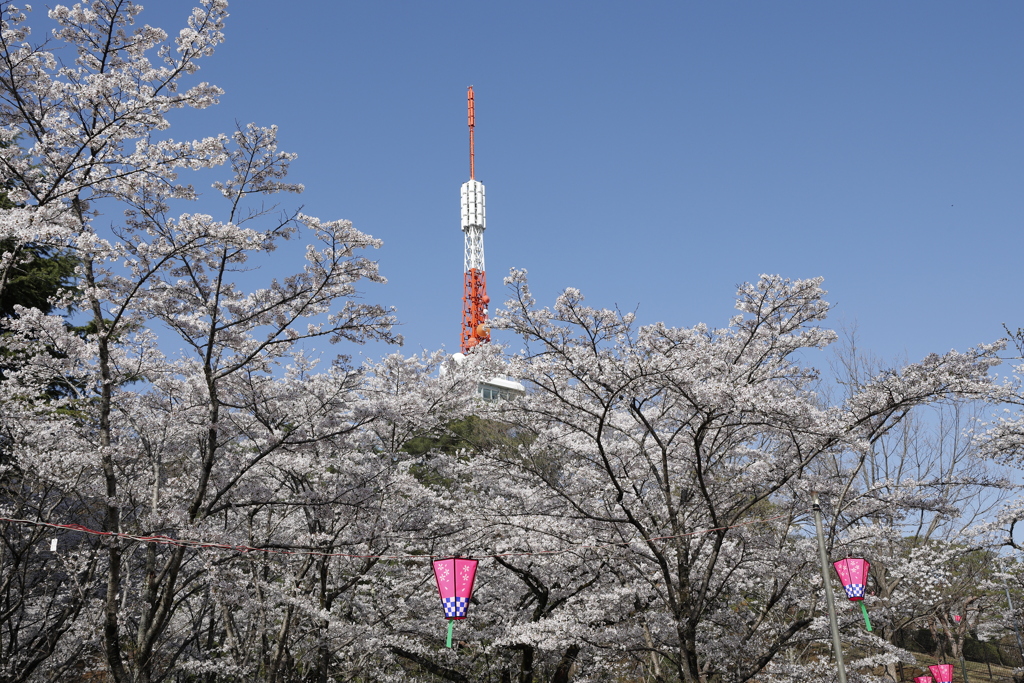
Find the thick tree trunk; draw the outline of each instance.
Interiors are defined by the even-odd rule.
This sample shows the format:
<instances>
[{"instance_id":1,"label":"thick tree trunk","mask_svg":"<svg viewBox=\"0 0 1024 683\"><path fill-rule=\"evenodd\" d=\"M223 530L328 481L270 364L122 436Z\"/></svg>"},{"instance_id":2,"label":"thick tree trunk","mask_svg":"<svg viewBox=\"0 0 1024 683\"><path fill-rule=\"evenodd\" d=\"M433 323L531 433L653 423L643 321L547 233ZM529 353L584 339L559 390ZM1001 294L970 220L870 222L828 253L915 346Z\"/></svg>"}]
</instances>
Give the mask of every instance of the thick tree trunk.
<instances>
[{"instance_id":1,"label":"thick tree trunk","mask_svg":"<svg viewBox=\"0 0 1024 683\"><path fill-rule=\"evenodd\" d=\"M679 677L687 683L702 683L696 643L696 630L687 623L677 631L680 639L679 654Z\"/></svg>"},{"instance_id":2,"label":"thick tree trunk","mask_svg":"<svg viewBox=\"0 0 1024 683\"><path fill-rule=\"evenodd\" d=\"M557 667L551 680L551 683L569 683L575 672L575 668L576 659L580 651L580 645L572 645L566 650Z\"/></svg>"},{"instance_id":3,"label":"thick tree trunk","mask_svg":"<svg viewBox=\"0 0 1024 683\"><path fill-rule=\"evenodd\" d=\"M105 507L104 532L119 533L120 512L117 500L117 480L111 448L112 443L110 418L112 409L113 375L110 360L109 332L106 328L101 303L94 296L90 302L94 321L97 331L97 345L100 376L99 427L98 432L101 464L105 486ZM127 683L128 679L124 666L120 641L118 613L122 557L119 539L107 538L108 567L106 591L104 603L103 648L109 672L116 683ZM85 258L85 276L89 288L93 289L96 284L92 260Z\"/></svg>"},{"instance_id":4,"label":"thick tree trunk","mask_svg":"<svg viewBox=\"0 0 1024 683\"><path fill-rule=\"evenodd\" d=\"M284 616L280 630L278 634L278 640L268 674L268 679L269 683L279 683L279 680L284 681L283 676L279 677L282 667L282 662L292 622L293 604L286 607Z\"/></svg>"},{"instance_id":5,"label":"thick tree trunk","mask_svg":"<svg viewBox=\"0 0 1024 683\"><path fill-rule=\"evenodd\" d=\"M521 667L519 679L519 683L533 683L534 679L534 665L535 651L533 647L528 645L520 645L516 647L521 650L522 654L521 663Z\"/></svg>"}]
</instances>

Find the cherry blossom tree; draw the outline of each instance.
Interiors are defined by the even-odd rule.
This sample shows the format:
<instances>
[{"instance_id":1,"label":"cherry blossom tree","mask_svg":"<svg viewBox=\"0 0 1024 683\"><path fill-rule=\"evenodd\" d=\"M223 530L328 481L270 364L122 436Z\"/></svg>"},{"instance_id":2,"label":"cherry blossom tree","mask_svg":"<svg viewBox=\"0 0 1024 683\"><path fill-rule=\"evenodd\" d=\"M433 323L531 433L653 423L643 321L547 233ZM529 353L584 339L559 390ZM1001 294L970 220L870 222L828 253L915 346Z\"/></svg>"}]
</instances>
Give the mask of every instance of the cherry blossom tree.
<instances>
[{"instance_id":1,"label":"cherry blossom tree","mask_svg":"<svg viewBox=\"0 0 1024 683\"><path fill-rule=\"evenodd\" d=\"M302 190L284 181L291 155L277 150L275 128L243 127L232 136L180 143L163 136L172 109L213 105L220 90L207 84L178 87L221 40L226 2L211 0L195 10L172 44L162 30L135 23L141 8L131 2L113 0L51 9L55 38L70 55L29 44L24 11L4 2L1 58L8 72L0 93L3 121L2 169L17 207L3 212L4 236L19 244L56 244L73 249L80 261L81 307L91 314L87 341L62 334L49 317L26 310L8 327L25 340L19 351L32 358L32 340L47 339L61 361L47 361L39 354L4 385L14 399L57 364L62 376L80 376L76 391L41 414L38 402L8 416L17 472L57 472L43 463L56 455L35 438L41 420L57 422L65 432L59 445L67 465L57 501L71 494L83 498L104 531L198 535L214 529L210 519L236 516L252 525L257 517L237 512L293 505L304 492L279 474L285 460L356 429L367 417L344 418L360 373L341 364L311 379L275 377L281 368L307 366L297 353L303 340L396 341L389 310L354 299L359 281L383 282L375 263L357 253L380 244L343 221L323 221L297 211L283 212L252 201L262 196ZM202 583L210 564L189 555L184 547L130 547L112 538L84 566L106 578L102 609L102 660L115 681L160 679L196 641L199 631L176 628L185 611L194 626L213 619L218 596ZM235 278L244 264L300 233L308 242L303 270L247 292ZM178 182L178 171L222 165L228 166L228 179L215 185L227 203L222 219L198 213L171 214L172 206L198 196L192 186ZM157 346L158 332L175 334L186 351L168 358ZM17 246L6 253L0 284L22 256ZM43 520L70 509L61 501L40 511ZM230 520L227 537L247 530ZM195 605L195 590L207 596Z\"/></svg>"},{"instance_id":2,"label":"cherry blossom tree","mask_svg":"<svg viewBox=\"0 0 1024 683\"><path fill-rule=\"evenodd\" d=\"M984 455L997 463L1018 470L1024 469L1024 382L1022 378L1024 371L1024 328L1019 328L1015 331L1008 330L1015 352L1013 373L1006 377L995 398L1002 405L1003 413L992 417L977 434L976 440ZM995 518L984 528L999 546L1010 549L1019 555L1024 546L1020 539L1018 526L1024 518L1024 501L1019 496L1006 503Z\"/></svg>"},{"instance_id":3,"label":"cherry blossom tree","mask_svg":"<svg viewBox=\"0 0 1024 683\"><path fill-rule=\"evenodd\" d=\"M655 640L655 649L680 680L699 681L716 675L743 682L757 676L794 637L813 623L813 599L804 579L813 556L792 532L806 506L808 487L839 494L836 481L815 471L820 461L844 451L862 453L916 407L952 396L980 396L989 388L988 369L997 362L992 347L938 356L875 377L841 405L825 407L813 391L816 371L799 363L800 354L829 344L836 336L819 325L828 311L819 280L791 281L769 275L738 290L737 315L727 328L672 328L659 324L635 328L631 315L586 307L578 290L567 290L551 309L537 309L521 271L508 278L514 294L495 324L520 335L527 349L511 358L509 372L527 382L531 389L527 399L495 405L494 417L530 430L536 437L515 466L565 502L579 520L598 525L629 547L639 581L666 619Z\"/></svg>"},{"instance_id":4,"label":"cherry blossom tree","mask_svg":"<svg viewBox=\"0 0 1024 683\"><path fill-rule=\"evenodd\" d=\"M873 633L888 644L866 637L856 609L845 613L849 636L859 641L861 647L889 659L885 663L890 680L898 680L898 662L913 662L913 654L895 647L913 642L915 631L937 625L939 615L953 613L964 590L980 597L984 580L958 582L958 591L948 591L948 570L983 552L988 540L978 537L973 527L990 516L1012 489L1002 472L984 458L972 434L989 408L983 400L944 400L914 411L870 443L870 448L857 453L845 452L823 461L825 469L819 471L845 483L830 508L829 537L834 555L868 557L871 563L871 590L865 601L872 615ZM833 365L843 400L848 400L874 378L884 374L896 363L884 363L858 348L855 332L848 331Z\"/></svg>"}]
</instances>

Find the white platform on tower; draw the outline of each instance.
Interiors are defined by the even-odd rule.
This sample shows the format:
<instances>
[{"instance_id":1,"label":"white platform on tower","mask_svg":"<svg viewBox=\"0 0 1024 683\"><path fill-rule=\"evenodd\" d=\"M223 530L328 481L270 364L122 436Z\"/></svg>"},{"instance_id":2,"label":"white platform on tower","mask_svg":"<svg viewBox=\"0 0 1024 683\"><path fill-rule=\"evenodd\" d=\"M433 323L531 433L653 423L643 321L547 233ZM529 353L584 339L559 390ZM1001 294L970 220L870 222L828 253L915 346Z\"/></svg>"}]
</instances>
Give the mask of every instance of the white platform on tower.
<instances>
[{"instance_id":1,"label":"white platform on tower","mask_svg":"<svg viewBox=\"0 0 1024 683\"><path fill-rule=\"evenodd\" d=\"M509 378L493 377L478 383L477 390L478 395L485 400L509 400L526 395L526 390L523 384ZM461 353L456 353L451 356L451 360L460 365L467 357ZM441 364L441 372L445 373L445 365Z\"/></svg>"}]
</instances>

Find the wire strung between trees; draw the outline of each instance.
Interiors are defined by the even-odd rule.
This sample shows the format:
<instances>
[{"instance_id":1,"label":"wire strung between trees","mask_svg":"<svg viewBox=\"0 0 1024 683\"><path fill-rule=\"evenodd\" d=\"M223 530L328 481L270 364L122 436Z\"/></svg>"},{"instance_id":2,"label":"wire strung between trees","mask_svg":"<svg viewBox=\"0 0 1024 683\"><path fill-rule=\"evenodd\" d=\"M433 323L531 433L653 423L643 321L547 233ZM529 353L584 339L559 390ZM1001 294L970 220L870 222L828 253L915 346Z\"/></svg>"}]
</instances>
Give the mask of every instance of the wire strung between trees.
<instances>
[{"instance_id":1,"label":"wire strung between trees","mask_svg":"<svg viewBox=\"0 0 1024 683\"><path fill-rule=\"evenodd\" d=\"M177 538L161 535L139 535L97 530L78 524L65 524L14 518L0 517L0 522L10 523L78 532L107 538L206 550L219 550L243 553L258 552L268 554L384 560L429 560L451 556L430 554L400 555L378 555L320 551L289 546L252 546ZM790 511L775 516L747 521L732 525L699 530L682 534L635 539L617 543L579 544L556 550L521 551L477 555L478 559L562 554L584 549L624 548L639 543L646 543L695 536L768 522L790 516Z\"/></svg>"}]
</instances>

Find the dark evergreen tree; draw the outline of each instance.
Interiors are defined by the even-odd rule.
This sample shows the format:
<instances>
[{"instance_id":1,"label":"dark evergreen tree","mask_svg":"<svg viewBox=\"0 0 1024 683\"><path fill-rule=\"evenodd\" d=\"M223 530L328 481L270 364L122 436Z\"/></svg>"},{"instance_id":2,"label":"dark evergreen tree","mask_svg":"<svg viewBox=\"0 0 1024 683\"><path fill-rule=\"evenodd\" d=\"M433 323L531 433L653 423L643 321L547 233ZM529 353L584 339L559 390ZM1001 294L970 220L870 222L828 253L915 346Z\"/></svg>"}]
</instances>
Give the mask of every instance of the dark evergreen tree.
<instances>
[{"instance_id":1,"label":"dark evergreen tree","mask_svg":"<svg viewBox=\"0 0 1024 683\"><path fill-rule=\"evenodd\" d=\"M0 253L5 255L13 252L16 260L0 290L0 317L9 318L14 315L15 305L38 309L46 313L52 313L52 298L74 289L75 268L78 260L67 251L60 251L49 246L37 244L18 244L14 239L0 239ZM6 191L0 191L0 211L11 210L15 206L8 197Z\"/></svg>"}]
</instances>

